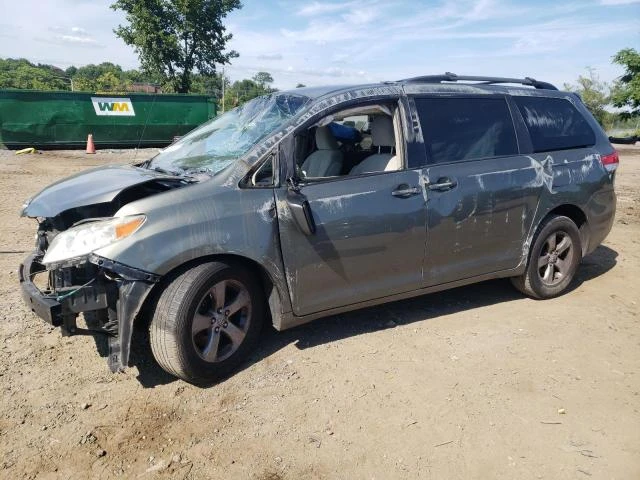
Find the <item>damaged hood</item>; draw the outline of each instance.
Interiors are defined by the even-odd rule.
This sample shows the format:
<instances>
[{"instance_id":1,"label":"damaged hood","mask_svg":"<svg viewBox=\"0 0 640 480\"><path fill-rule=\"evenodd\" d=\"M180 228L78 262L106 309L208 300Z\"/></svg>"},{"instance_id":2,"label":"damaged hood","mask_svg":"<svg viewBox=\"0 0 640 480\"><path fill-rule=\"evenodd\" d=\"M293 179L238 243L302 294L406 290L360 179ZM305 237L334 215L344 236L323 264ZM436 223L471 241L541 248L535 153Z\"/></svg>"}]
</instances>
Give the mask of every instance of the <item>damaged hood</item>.
<instances>
[{"instance_id":1,"label":"damaged hood","mask_svg":"<svg viewBox=\"0 0 640 480\"><path fill-rule=\"evenodd\" d=\"M145 183L164 180L174 182L184 180L180 177L132 166L111 165L91 169L61 180L48 186L30 199L26 201L21 212L21 216L36 217L53 217L69 209L95 204L112 202L118 194L131 187Z\"/></svg>"}]
</instances>

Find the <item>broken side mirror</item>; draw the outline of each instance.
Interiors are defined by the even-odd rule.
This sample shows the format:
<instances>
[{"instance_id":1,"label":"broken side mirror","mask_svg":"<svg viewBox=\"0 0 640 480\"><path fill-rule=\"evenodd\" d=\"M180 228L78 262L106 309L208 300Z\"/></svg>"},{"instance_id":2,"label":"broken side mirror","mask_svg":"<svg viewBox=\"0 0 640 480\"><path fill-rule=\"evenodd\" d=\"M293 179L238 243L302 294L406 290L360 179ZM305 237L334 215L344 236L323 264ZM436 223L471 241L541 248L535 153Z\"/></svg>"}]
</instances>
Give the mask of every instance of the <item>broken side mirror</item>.
<instances>
[{"instance_id":1,"label":"broken side mirror","mask_svg":"<svg viewBox=\"0 0 640 480\"><path fill-rule=\"evenodd\" d=\"M300 231L306 235L311 235L315 234L316 229L309 203L305 195L301 193L299 187L289 179L289 183L290 185L287 191L286 200L294 220Z\"/></svg>"}]
</instances>

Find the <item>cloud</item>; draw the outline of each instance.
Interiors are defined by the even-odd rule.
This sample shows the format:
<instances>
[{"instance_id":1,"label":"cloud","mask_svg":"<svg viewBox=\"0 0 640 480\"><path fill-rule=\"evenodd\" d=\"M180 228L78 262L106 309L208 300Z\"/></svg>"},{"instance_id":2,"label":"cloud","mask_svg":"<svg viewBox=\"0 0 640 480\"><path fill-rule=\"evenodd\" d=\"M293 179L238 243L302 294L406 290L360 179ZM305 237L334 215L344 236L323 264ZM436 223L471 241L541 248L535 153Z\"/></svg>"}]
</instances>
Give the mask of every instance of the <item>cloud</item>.
<instances>
[{"instance_id":1,"label":"cloud","mask_svg":"<svg viewBox=\"0 0 640 480\"><path fill-rule=\"evenodd\" d=\"M65 27L57 25L51 27L49 27L49 30L56 33L67 34L75 34L84 36L88 36L88 32L84 28L76 26L69 27Z\"/></svg>"},{"instance_id":2,"label":"cloud","mask_svg":"<svg viewBox=\"0 0 640 480\"><path fill-rule=\"evenodd\" d=\"M102 48L105 46L101 44L83 28L78 26L66 27L56 25L49 28L49 30L55 34L48 38L37 38L37 40L45 42L50 42L63 45L65 44L85 47Z\"/></svg>"},{"instance_id":3,"label":"cloud","mask_svg":"<svg viewBox=\"0 0 640 480\"><path fill-rule=\"evenodd\" d=\"M601 5L626 5L636 3L640 3L640 0L600 0Z\"/></svg>"},{"instance_id":4,"label":"cloud","mask_svg":"<svg viewBox=\"0 0 640 480\"><path fill-rule=\"evenodd\" d=\"M316 16L339 12L347 9L352 6L357 2L341 3L321 2L315 1L311 3L302 7L296 11L296 15L301 16Z\"/></svg>"},{"instance_id":5,"label":"cloud","mask_svg":"<svg viewBox=\"0 0 640 480\"><path fill-rule=\"evenodd\" d=\"M537 69L559 68L558 62L579 64L576 69L593 62L594 54L584 49L596 42L608 42L610 30L620 32L623 38L618 43L633 34L633 22L627 17L602 19L606 8L593 3L572 0L568 3L551 5L546 8L511 0L441 0L417 5L414 0L370 0L366 3L353 1L315 0L303 3L280 0L281 11L271 13L279 21L276 28L258 28L253 24L242 22L239 15L234 19L232 47L241 55L228 70L239 79L249 71L267 70L273 73L278 87L282 88L300 82L310 85L324 83L339 78L341 82L358 83L410 76L418 69L425 71L486 71L491 74L511 75L532 65ZM614 48L598 44L601 50L608 49L603 55L610 55ZM519 57L527 57L528 65L522 65ZM280 59L272 52L279 52Z\"/></svg>"},{"instance_id":6,"label":"cloud","mask_svg":"<svg viewBox=\"0 0 640 480\"><path fill-rule=\"evenodd\" d=\"M72 35L56 35L54 38L62 42L73 44L88 45L98 45L98 42L94 39L89 37Z\"/></svg>"},{"instance_id":7,"label":"cloud","mask_svg":"<svg viewBox=\"0 0 640 480\"><path fill-rule=\"evenodd\" d=\"M367 71L347 68L342 68L330 67L326 68L319 66L317 67L286 65L282 67L275 67L271 66L267 69L258 65L235 64L226 68L226 73L230 75L233 79L245 78L252 76L259 71L268 71L275 77L279 77L279 88L293 88L296 84L300 83L320 85L333 84L360 84L376 81Z\"/></svg>"},{"instance_id":8,"label":"cloud","mask_svg":"<svg viewBox=\"0 0 640 480\"><path fill-rule=\"evenodd\" d=\"M298 83L313 85L329 83L362 83L443 71L451 71L516 76L520 73L554 77L547 80L561 84L576 78L586 65L609 65L602 68L603 79L608 80L620 75L619 67L610 65L610 59L615 52L637 41L637 9L639 0L576 0L534 3L517 0L359 0L265 0L246 2L244 8L229 15L224 23L234 36L228 47L241 55L225 68L233 80L251 77L258 71L272 72L277 88L293 87ZM4 2L0 24L0 56L18 56L56 65L85 64L111 60L128 68L138 67L138 60L134 50L113 34L113 27L126 21L125 14L107 7L113 1L65 0L46 2L39 0L20 0L15 2ZM36 32L27 25L39 25Z\"/></svg>"},{"instance_id":9,"label":"cloud","mask_svg":"<svg viewBox=\"0 0 640 480\"><path fill-rule=\"evenodd\" d=\"M283 55L279 53L274 53L272 54L261 54L257 55L257 59L270 61L281 60L283 59Z\"/></svg>"},{"instance_id":10,"label":"cloud","mask_svg":"<svg viewBox=\"0 0 640 480\"><path fill-rule=\"evenodd\" d=\"M315 15L300 29L281 28L280 33L286 38L300 42L310 42L323 45L335 42L345 42L359 40L371 42L372 37L382 39L386 42L405 35L424 34L461 29L466 26L479 25L484 22L510 18L521 20L529 13L537 9L530 7L515 6L500 0L472 0L444 1L436 6L417 9L412 3L392 2L380 2L372 0L365 5L352 2L340 4L340 14L328 15ZM321 13L338 4L320 4L316 2L308 6L316 9Z\"/></svg>"}]
</instances>

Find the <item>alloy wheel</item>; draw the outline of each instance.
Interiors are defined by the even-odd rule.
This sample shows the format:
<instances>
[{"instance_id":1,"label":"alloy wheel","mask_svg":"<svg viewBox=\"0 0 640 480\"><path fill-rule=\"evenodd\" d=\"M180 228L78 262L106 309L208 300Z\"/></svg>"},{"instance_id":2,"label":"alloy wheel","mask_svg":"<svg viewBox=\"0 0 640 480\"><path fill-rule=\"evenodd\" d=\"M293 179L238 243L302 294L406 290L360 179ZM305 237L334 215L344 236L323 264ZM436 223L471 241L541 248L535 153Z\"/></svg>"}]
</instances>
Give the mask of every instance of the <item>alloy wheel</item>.
<instances>
[{"instance_id":1,"label":"alloy wheel","mask_svg":"<svg viewBox=\"0 0 640 480\"><path fill-rule=\"evenodd\" d=\"M197 306L192 323L192 339L197 353L203 360L213 363L220 362L230 357L241 345L247 334L251 320L251 299L248 289L241 283L234 280L224 280L214 284L204 295Z\"/></svg>"},{"instance_id":2,"label":"alloy wheel","mask_svg":"<svg viewBox=\"0 0 640 480\"><path fill-rule=\"evenodd\" d=\"M560 283L569 273L572 263L574 252L574 247L571 238L566 232L560 231L555 231L546 240L540 253L538 260L537 269L540 280L546 285L550 286L554 286Z\"/></svg>"}]
</instances>

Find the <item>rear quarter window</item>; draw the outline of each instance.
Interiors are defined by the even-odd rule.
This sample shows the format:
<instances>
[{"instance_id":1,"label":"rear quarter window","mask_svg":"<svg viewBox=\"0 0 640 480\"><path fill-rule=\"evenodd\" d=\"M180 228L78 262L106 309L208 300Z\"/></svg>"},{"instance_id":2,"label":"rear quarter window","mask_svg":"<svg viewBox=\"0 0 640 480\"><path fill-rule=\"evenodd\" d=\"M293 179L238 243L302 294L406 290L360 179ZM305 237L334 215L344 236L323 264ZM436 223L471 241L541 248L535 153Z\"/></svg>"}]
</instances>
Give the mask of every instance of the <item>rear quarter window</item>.
<instances>
[{"instance_id":1,"label":"rear quarter window","mask_svg":"<svg viewBox=\"0 0 640 480\"><path fill-rule=\"evenodd\" d=\"M584 117L569 100L562 98L534 97L522 97L514 96L513 99L523 117L530 134L534 152L543 152L593 146L596 140L594 132Z\"/></svg>"},{"instance_id":2,"label":"rear quarter window","mask_svg":"<svg viewBox=\"0 0 640 480\"><path fill-rule=\"evenodd\" d=\"M415 103L421 126L428 157L432 163L444 163L518 154L518 147L513 122L508 106L504 98L477 98L473 97L457 98L415 98Z\"/></svg>"}]
</instances>

